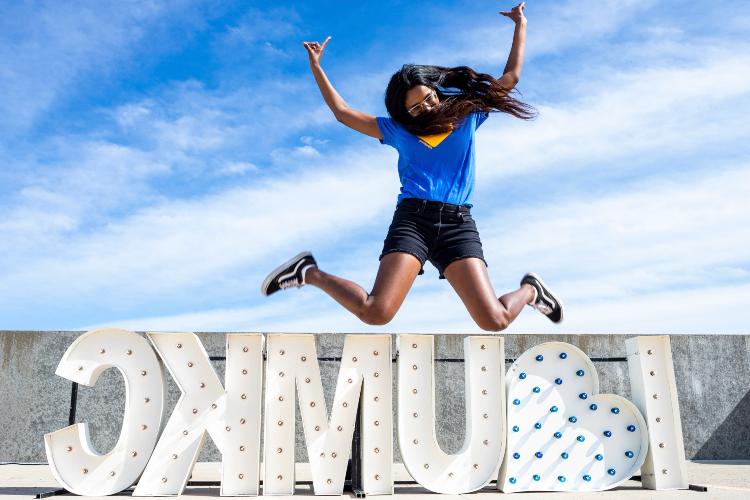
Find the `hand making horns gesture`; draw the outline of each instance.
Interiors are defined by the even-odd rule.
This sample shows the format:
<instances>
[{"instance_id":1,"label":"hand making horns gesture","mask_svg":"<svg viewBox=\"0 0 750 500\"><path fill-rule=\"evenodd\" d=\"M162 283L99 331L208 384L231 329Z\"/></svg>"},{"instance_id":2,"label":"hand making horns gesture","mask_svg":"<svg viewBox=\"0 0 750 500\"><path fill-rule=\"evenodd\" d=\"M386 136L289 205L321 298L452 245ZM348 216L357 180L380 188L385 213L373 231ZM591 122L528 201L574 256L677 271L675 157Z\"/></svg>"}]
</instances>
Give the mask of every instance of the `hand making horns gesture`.
<instances>
[{"instance_id":1,"label":"hand making horns gesture","mask_svg":"<svg viewBox=\"0 0 750 500\"><path fill-rule=\"evenodd\" d=\"M499 11L500 14L510 18L517 24L522 22L525 23L526 19L523 13L523 9L525 8L525 1L521 1L517 6L513 7L511 11Z\"/></svg>"},{"instance_id":2,"label":"hand making horns gesture","mask_svg":"<svg viewBox=\"0 0 750 500\"><path fill-rule=\"evenodd\" d=\"M322 56L323 51L326 45L331 38L331 36L328 36L322 45L317 42L303 42L303 45L306 49L308 53L310 64L320 64L320 59Z\"/></svg>"}]
</instances>

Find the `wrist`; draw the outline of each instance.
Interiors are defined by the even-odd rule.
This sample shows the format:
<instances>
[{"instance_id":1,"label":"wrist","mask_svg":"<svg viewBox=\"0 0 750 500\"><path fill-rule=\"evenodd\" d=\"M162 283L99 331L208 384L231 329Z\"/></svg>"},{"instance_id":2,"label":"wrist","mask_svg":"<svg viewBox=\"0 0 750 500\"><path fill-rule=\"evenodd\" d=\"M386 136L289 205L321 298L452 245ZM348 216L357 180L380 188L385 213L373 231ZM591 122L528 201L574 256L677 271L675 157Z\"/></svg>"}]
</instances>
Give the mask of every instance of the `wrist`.
<instances>
[{"instance_id":1,"label":"wrist","mask_svg":"<svg viewBox=\"0 0 750 500\"><path fill-rule=\"evenodd\" d=\"M527 24L527 22L526 18L524 18L522 19L516 23L516 26L519 27L523 27L525 28Z\"/></svg>"}]
</instances>

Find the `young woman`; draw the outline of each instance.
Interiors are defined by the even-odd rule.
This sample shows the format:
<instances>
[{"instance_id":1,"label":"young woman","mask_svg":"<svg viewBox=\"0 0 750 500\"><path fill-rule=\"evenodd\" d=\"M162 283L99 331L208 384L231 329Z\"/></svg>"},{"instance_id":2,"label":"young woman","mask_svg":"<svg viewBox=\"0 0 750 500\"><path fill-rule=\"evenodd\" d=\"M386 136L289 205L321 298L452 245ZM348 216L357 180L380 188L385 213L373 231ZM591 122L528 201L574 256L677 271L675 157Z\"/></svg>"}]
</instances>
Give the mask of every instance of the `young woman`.
<instances>
[{"instance_id":1,"label":"young woman","mask_svg":"<svg viewBox=\"0 0 750 500\"><path fill-rule=\"evenodd\" d=\"M386 237L374 286L369 294L356 283L322 271L310 252L302 252L273 270L262 283L261 294L268 295L284 289L310 284L321 289L367 324L384 325L392 319L400 307L417 275L423 274L423 265L427 259L439 270L439 279L447 279L462 300L477 325L484 330L497 331L505 329L528 303L557 324L563 319L563 305L536 273L528 273L520 280L520 288L497 298L489 279L478 231L470 210L473 205L469 201L474 186L474 132L493 111L506 112L524 120L534 118L533 108L508 95L520 78L524 50L526 21L522 2L508 12L499 12L515 21L513 45L503 75L498 79L465 66L451 68L407 64L392 76L386 91L385 104L390 117L377 117L349 108L328 80L320 65L321 56L330 36L322 43L304 41L313 74L325 100L339 121L355 130L378 139L399 151L398 171L402 185L394 215Z\"/></svg>"}]
</instances>

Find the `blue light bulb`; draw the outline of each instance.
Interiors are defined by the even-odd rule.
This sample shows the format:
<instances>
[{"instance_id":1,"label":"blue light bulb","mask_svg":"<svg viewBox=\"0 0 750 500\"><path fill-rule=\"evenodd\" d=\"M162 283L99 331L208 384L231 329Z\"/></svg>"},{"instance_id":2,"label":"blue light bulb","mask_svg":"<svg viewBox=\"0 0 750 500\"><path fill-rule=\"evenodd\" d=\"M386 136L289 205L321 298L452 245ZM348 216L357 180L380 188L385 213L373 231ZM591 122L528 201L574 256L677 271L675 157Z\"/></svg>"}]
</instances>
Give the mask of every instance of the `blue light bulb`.
<instances>
[{"instance_id":1,"label":"blue light bulb","mask_svg":"<svg viewBox=\"0 0 750 500\"><path fill-rule=\"evenodd\" d=\"M513 402L514 405L520 405L520 403L521 403L519 399L514 399Z\"/></svg>"},{"instance_id":2,"label":"blue light bulb","mask_svg":"<svg viewBox=\"0 0 750 500\"><path fill-rule=\"evenodd\" d=\"M578 435L576 439L580 442L584 442L585 441L585 437L582 435Z\"/></svg>"},{"instance_id":3,"label":"blue light bulb","mask_svg":"<svg viewBox=\"0 0 750 500\"><path fill-rule=\"evenodd\" d=\"M602 461L604 457L602 456L604 455L598 454L594 456L597 461Z\"/></svg>"},{"instance_id":4,"label":"blue light bulb","mask_svg":"<svg viewBox=\"0 0 750 500\"><path fill-rule=\"evenodd\" d=\"M584 392L579 394L579 398L583 400L587 399L588 397L587 393Z\"/></svg>"},{"instance_id":5,"label":"blue light bulb","mask_svg":"<svg viewBox=\"0 0 750 500\"><path fill-rule=\"evenodd\" d=\"M591 476L587 474L586 474L584 475L583 476L583 480L588 482L591 481Z\"/></svg>"},{"instance_id":6,"label":"blue light bulb","mask_svg":"<svg viewBox=\"0 0 750 500\"><path fill-rule=\"evenodd\" d=\"M577 418L574 416L570 416L568 420L572 423L576 423L577 422Z\"/></svg>"},{"instance_id":7,"label":"blue light bulb","mask_svg":"<svg viewBox=\"0 0 750 500\"><path fill-rule=\"evenodd\" d=\"M525 372L521 372L519 375L519 379L523 380L526 379L526 374Z\"/></svg>"},{"instance_id":8,"label":"blue light bulb","mask_svg":"<svg viewBox=\"0 0 750 500\"><path fill-rule=\"evenodd\" d=\"M608 430L605 430L603 433L604 436L609 438L610 437L612 436L612 432Z\"/></svg>"},{"instance_id":9,"label":"blue light bulb","mask_svg":"<svg viewBox=\"0 0 750 500\"><path fill-rule=\"evenodd\" d=\"M616 474L616 470L613 468L611 468L607 470L607 473L612 476L614 476Z\"/></svg>"},{"instance_id":10,"label":"blue light bulb","mask_svg":"<svg viewBox=\"0 0 750 500\"><path fill-rule=\"evenodd\" d=\"M625 452L625 456L628 458L632 458L634 457L634 453L631 451L629 450Z\"/></svg>"},{"instance_id":11,"label":"blue light bulb","mask_svg":"<svg viewBox=\"0 0 750 500\"><path fill-rule=\"evenodd\" d=\"M539 475L535 474L534 476L533 474L533 480L536 481L540 481L541 477Z\"/></svg>"},{"instance_id":12,"label":"blue light bulb","mask_svg":"<svg viewBox=\"0 0 750 500\"><path fill-rule=\"evenodd\" d=\"M543 355L540 354L535 357L536 361L540 361L539 362L543 361L544 358Z\"/></svg>"},{"instance_id":13,"label":"blue light bulb","mask_svg":"<svg viewBox=\"0 0 750 500\"><path fill-rule=\"evenodd\" d=\"M516 451L513 455L514 460L515 459L519 459L520 458L520 454L517 452Z\"/></svg>"},{"instance_id":14,"label":"blue light bulb","mask_svg":"<svg viewBox=\"0 0 750 500\"><path fill-rule=\"evenodd\" d=\"M614 407L610 409L613 414L618 414L620 413L620 409L617 407Z\"/></svg>"},{"instance_id":15,"label":"blue light bulb","mask_svg":"<svg viewBox=\"0 0 750 500\"><path fill-rule=\"evenodd\" d=\"M563 452L562 454L561 452L561 457L564 459L568 459L569 455L567 452Z\"/></svg>"},{"instance_id":16,"label":"blue light bulb","mask_svg":"<svg viewBox=\"0 0 750 500\"><path fill-rule=\"evenodd\" d=\"M534 387L533 387L532 391L535 393L539 393L540 391L540 387L536 386Z\"/></svg>"},{"instance_id":17,"label":"blue light bulb","mask_svg":"<svg viewBox=\"0 0 750 500\"><path fill-rule=\"evenodd\" d=\"M636 428L635 426L631 424L632 425L628 425L627 429L629 432L633 432L637 429Z\"/></svg>"},{"instance_id":18,"label":"blue light bulb","mask_svg":"<svg viewBox=\"0 0 750 500\"><path fill-rule=\"evenodd\" d=\"M520 429L519 426L515 425L517 426L513 426L512 430L514 431L512 432L519 432Z\"/></svg>"},{"instance_id":19,"label":"blue light bulb","mask_svg":"<svg viewBox=\"0 0 750 500\"><path fill-rule=\"evenodd\" d=\"M576 375L579 376L579 377L584 375L585 374L584 370L580 369L576 371Z\"/></svg>"},{"instance_id":20,"label":"blue light bulb","mask_svg":"<svg viewBox=\"0 0 750 500\"><path fill-rule=\"evenodd\" d=\"M565 477L561 475L562 476L558 476L558 481L561 482L565 482L566 480L566 478Z\"/></svg>"},{"instance_id":21,"label":"blue light bulb","mask_svg":"<svg viewBox=\"0 0 750 500\"><path fill-rule=\"evenodd\" d=\"M515 477L511 477L510 476L509 481L511 484L515 484L517 481Z\"/></svg>"},{"instance_id":22,"label":"blue light bulb","mask_svg":"<svg viewBox=\"0 0 750 500\"><path fill-rule=\"evenodd\" d=\"M557 406L553 406L549 409L551 410L549 411L554 413L558 411L558 407Z\"/></svg>"},{"instance_id":23,"label":"blue light bulb","mask_svg":"<svg viewBox=\"0 0 750 500\"><path fill-rule=\"evenodd\" d=\"M596 411L598 408L598 406L594 403L592 403L589 407L592 411Z\"/></svg>"},{"instance_id":24,"label":"blue light bulb","mask_svg":"<svg viewBox=\"0 0 750 500\"><path fill-rule=\"evenodd\" d=\"M538 422L534 424L534 427L537 429L541 429L542 425L540 422Z\"/></svg>"},{"instance_id":25,"label":"blue light bulb","mask_svg":"<svg viewBox=\"0 0 750 500\"><path fill-rule=\"evenodd\" d=\"M539 451L535 453L536 458L541 459L543 457L543 453Z\"/></svg>"},{"instance_id":26,"label":"blue light bulb","mask_svg":"<svg viewBox=\"0 0 750 500\"><path fill-rule=\"evenodd\" d=\"M567 357L567 353L563 352L562 351L559 355L560 359L566 359Z\"/></svg>"},{"instance_id":27,"label":"blue light bulb","mask_svg":"<svg viewBox=\"0 0 750 500\"><path fill-rule=\"evenodd\" d=\"M557 378L556 377L555 382L557 385L561 385L563 382L564 381L560 378Z\"/></svg>"},{"instance_id":28,"label":"blue light bulb","mask_svg":"<svg viewBox=\"0 0 750 500\"><path fill-rule=\"evenodd\" d=\"M559 432L555 432L554 435L555 438L560 439L562 437L562 433L558 431Z\"/></svg>"}]
</instances>

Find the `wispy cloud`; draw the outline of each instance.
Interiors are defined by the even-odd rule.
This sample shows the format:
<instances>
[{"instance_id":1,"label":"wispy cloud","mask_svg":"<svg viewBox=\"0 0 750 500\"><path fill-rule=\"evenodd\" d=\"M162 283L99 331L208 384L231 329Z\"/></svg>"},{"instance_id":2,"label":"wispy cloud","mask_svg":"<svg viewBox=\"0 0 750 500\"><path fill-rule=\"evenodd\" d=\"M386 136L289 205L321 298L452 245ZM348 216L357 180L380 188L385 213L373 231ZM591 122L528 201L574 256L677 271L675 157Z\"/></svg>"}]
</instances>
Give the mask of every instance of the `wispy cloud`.
<instances>
[{"instance_id":1,"label":"wispy cloud","mask_svg":"<svg viewBox=\"0 0 750 500\"><path fill-rule=\"evenodd\" d=\"M4 71L0 84L0 110L4 118L0 126L5 135L27 132L39 117L82 86L91 89L96 79L112 78L119 66L127 64L132 50L140 48L145 37L160 39L160 43L150 47L151 54L158 54L174 45L165 32L152 31L147 28L158 23L167 15L176 26L185 22L185 28L197 21L195 10L188 1L175 0L162 2L118 3L86 2L73 4L61 2L41 3L10 3L3 8L2 25L0 40L0 57L3 61Z\"/></svg>"},{"instance_id":2,"label":"wispy cloud","mask_svg":"<svg viewBox=\"0 0 750 500\"><path fill-rule=\"evenodd\" d=\"M736 231L750 215L750 163L741 167L679 181L651 178L614 194L582 200L557 200L550 204L490 214L478 221L490 273L499 294L517 287L517 279L528 267L540 272L566 302L566 322L554 326L536 313L522 315L512 327L512 331L547 333L704 333L708 331L727 333L746 333L747 308L750 274L747 261L734 250L750 245L750 235ZM255 307L128 320L123 323L131 328L185 328L193 321L193 328L272 331L393 331L480 332L450 287L429 284L410 296L392 323L382 327L366 326L349 313L325 303L333 301L312 287L267 299L269 303ZM352 259L339 264L350 278L365 280L377 269L372 261L360 266ZM515 223L496 225L495 221L524 221L522 227ZM435 282L436 272L427 272L423 278Z\"/></svg>"}]
</instances>

